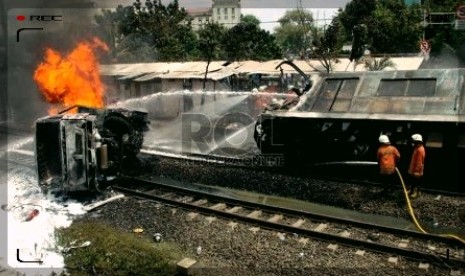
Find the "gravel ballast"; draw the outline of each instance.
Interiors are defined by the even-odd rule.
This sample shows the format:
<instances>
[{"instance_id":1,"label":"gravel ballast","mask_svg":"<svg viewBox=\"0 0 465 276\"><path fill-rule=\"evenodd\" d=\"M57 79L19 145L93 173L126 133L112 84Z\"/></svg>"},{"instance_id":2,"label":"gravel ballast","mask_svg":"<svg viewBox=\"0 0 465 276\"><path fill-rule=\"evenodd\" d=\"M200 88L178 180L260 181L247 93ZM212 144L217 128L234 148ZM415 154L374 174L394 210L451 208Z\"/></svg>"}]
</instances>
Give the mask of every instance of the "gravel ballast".
<instances>
[{"instance_id":1,"label":"gravel ballast","mask_svg":"<svg viewBox=\"0 0 465 276\"><path fill-rule=\"evenodd\" d=\"M364 213L384 215L399 218L410 219L405 198L401 188L387 193L380 187L367 186L359 184L336 182L282 174L266 171L216 165L170 158L162 158L143 156L143 166L130 174L143 178L149 179L155 175L181 181L224 187L234 189L251 191L262 194L286 197L348 209ZM422 193L420 197L410 202L419 221L428 225L432 225L439 229L465 229L465 220L460 216L465 209L465 197L450 196Z\"/></svg>"},{"instance_id":2,"label":"gravel ballast","mask_svg":"<svg viewBox=\"0 0 465 276\"><path fill-rule=\"evenodd\" d=\"M264 229L250 229L255 226L240 223L236 225L228 220L217 218L212 220L200 214L193 219L188 215L189 211L144 200L127 197L107 204L86 215L81 219L103 221L130 233L135 228L140 227L144 229L144 235L152 237L159 232L165 241L176 242L185 252L186 256L199 261L194 265L195 275L370 275L375 274L396 275L448 275L459 272L459 268L442 268L392 256L367 252L362 256L356 253L358 249L345 247L340 245L334 250L328 248L329 242L310 239L305 243L305 238L292 234L277 235L278 233ZM409 218L401 192L382 194L379 188L347 183L339 183L260 171L201 163L170 158L143 156L140 163L135 163L133 169L126 172L130 175L148 179L155 176L160 176L176 180L253 191L260 193L295 198L340 207L365 213L378 214L404 218ZM420 198L413 201L415 212L421 221L435 222L442 227L462 229L465 224L459 217L459 211L465 209L464 198L423 194Z\"/></svg>"}]
</instances>

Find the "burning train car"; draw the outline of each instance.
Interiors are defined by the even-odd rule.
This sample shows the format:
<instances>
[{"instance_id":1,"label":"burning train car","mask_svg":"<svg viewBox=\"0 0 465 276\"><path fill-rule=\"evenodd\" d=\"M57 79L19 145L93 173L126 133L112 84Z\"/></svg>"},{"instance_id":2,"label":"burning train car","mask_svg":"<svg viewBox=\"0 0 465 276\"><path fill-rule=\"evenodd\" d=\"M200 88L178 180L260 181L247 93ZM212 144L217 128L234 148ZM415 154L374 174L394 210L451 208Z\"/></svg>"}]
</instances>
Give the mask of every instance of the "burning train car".
<instances>
[{"instance_id":1,"label":"burning train car","mask_svg":"<svg viewBox=\"0 0 465 276\"><path fill-rule=\"evenodd\" d=\"M62 113L41 118L36 121L36 154L39 185L45 190L60 191L98 190L102 185L119 174L125 161L130 160L136 156L142 147L144 132L148 130L148 124L147 113L116 108L112 109L96 109L79 107L78 112L73 114Z\"/></svg>"},{"instance_id":2,"label":"burning train car","mask_svg":"<svg viewBox=\"0 0 465 276\"><path fill-rule=\"evenodd\" d=\"M424 179L425 185L430 188L455 192L465 192L465 175L462 167L465 162L465 68L405 71L350 72L334 73L325 76L317 75L312 76L313 85L301 96L298 104L291 108L278 108L264 112L256 122L255 139L262 154L281 154L285 156L286 163L294 167L304 163L329 164L342 161L354 164L370 164L370 169L365 170L366 174L377 173L376 155L379 134L386 134L401 153L400 170L405 173L411 156L411 135L415 133L423 134L426 155Z\"/></svg>"}]
</instances>

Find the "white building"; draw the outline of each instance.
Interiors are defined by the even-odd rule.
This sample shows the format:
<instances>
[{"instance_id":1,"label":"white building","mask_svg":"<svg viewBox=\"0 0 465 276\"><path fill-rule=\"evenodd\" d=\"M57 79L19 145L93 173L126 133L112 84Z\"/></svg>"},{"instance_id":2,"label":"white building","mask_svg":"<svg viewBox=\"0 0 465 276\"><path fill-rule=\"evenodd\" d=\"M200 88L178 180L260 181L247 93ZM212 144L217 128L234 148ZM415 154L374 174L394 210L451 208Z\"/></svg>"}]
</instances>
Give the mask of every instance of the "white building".
<instances>
[{"instance_id":1,"label":"white building","mask_svg":"<svg viewBox=\"0 0 465 276\"><path fill-rule=\"evenodd\" d=\"M223 25L227 28L230 28L241 22L240 21L241 15L241 11L240 0L213 0L212 8L206 8L186 9L189 15L192 19L192 26L194 30L198 30L205 24L208 22L215 22Z\"/></svg>"}]
</instances>

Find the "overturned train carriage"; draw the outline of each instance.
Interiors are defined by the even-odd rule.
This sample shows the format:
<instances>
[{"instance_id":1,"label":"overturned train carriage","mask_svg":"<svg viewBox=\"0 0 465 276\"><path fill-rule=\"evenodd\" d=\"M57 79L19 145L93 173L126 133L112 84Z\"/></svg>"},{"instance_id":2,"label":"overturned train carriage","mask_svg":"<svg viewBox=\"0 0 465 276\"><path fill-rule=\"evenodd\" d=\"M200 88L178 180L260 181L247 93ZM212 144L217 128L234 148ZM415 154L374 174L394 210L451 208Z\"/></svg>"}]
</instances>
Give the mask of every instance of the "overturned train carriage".
<instances>
[{"instance_id":1,"label":"overturned train carriage","mask_svg":"<svg viewBox=\"0 0 465 276\"><path fill-rule=\"evenodd\" d=\"M313 85L309 91L302 95L298 104L289 110L281 110L267 111L261 114L256 126L255 139L263 154L284 154L286 164L296 168L300 165L309 163L326 164L335 174L339 170L344 170L344 166L328 166L335 163L356 164L370 164L357 173L377 176L376 155L379 134L387 134L401 153L400 170L405 176L411 156L411 134L420 133L423 137L426 153L424 180L424 185L429 188L454 192L465 192L465 69L442 69L434 70L361 72L334 73L324 77L316 75L312 76ZM370 162L345 162L347 161L372 161ZM351 173L357 171L350 168Z\"/></svg>"},{"instance_id":2,"label":"overturned train carriage","mask_svg":"<svg viewBox=\"0 0 465 276\"><path fill-rule=\"evenodd\" d=\"M36 153L39 185L45 190L59 191L99 190L105 183L119 174L124 164L134 158L141 149L143 141L143 133L148 130L147 113L122 109L94 109L80 107L76 114L59 114L41 118L36 121Z\"/></svg>"}]
</instances>

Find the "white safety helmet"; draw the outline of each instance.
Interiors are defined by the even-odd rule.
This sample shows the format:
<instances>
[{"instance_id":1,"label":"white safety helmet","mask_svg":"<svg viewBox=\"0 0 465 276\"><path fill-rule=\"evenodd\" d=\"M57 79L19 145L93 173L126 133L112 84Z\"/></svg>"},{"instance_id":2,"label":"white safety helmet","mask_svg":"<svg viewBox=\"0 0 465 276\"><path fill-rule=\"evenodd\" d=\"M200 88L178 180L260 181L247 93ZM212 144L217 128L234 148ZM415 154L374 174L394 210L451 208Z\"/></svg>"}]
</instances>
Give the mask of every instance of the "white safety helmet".
<instances>
[{"instance_id":1,"label":"white safety helmet","mask_svg":"<svg viewBox=\"0 0 465 276\"><path fill-rule=\"evenodd\" d=\"M386 135L380 135L379 138L379 142L385 144L389 144L390 142L389 137Z\"/></svg>"},{"instance_id":2,"label":"white safety helmet","mask_svg":"<svg viewBox=\"0 0 465 276\"><path fill-rule=\"evenodd\" d=\"M411 136L412 140L416 142L423 142L422 137L420 134L415 134Z\"/></svg>"}]
</instances>

